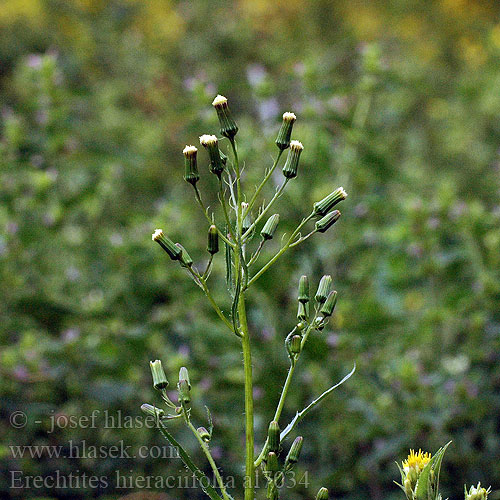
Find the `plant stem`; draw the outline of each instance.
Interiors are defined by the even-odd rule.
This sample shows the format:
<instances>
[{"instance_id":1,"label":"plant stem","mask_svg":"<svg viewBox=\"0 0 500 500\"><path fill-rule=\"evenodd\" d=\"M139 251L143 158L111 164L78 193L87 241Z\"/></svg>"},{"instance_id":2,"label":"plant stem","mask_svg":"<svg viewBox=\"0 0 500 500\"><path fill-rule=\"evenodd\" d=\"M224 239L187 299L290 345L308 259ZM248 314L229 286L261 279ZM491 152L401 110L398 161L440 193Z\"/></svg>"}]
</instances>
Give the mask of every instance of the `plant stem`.
<instances>
[{"instance_id":1,"label":"plant stem","mask_svg":"<svg viewBox=\"0 0 500 500\"><path fill-rule=\"evenodd\" d=\"M201 437L196 428L194 427L189 418L187 418L186 421L188 426L191 430L195 436L199 443L213 471L222 494L224 500L230 500L228 495L222 478L215 462L205 441Z\"/></svg>"},{"instance_id":2,"label":"plant stem","mask_svg":"<svg viewBox=\"0 0 500 500\"><path fill-rule=\"evenodd\" d=\"M225 220L226 222L227 227L232 239L235 240L235 239L228 213L225 199L223 185L222 176L220 176L219 179L219 192L220 202L222 206Z\"/></svg>"},{"instance_id":3,"label":"plant stem","mask_svg":"<svg viewBox=\"0 0 500 500\"><path fill-rule=\"evenodd\" d=\"M251 199L247 208L247 209L243 215L243 218L250 212L258 196L262 190L265 185L271 177L279 162L281 156L283 152L281 149L271 168L266 174L260 185L259 185Z\"/></svg>"},{"instance_id":4,"label":"plant stem","mask_svg":"<svg viewBox=\"0 0 500 500\"><path fill-rule=\"evenodd\" d=\"M243 292L240 296L238 306L238 314L242 336L243 359L244 363L245 391L245 406L246 440L245 492L244 496L245 500L254 500L255 477L254 460L254 426L253 403L253 389L252 368L251 347L246 315L246 311L244 295Z\"/></svg>"}]
</instances>

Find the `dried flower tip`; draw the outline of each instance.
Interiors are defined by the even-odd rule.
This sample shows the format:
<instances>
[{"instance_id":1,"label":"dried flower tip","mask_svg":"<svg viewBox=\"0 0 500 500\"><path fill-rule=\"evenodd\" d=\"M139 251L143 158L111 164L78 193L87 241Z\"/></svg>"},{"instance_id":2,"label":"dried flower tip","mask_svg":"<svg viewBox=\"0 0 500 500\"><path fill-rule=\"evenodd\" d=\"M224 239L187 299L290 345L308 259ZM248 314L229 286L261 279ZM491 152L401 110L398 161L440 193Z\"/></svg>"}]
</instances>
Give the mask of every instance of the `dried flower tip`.
<instances>
[{"instance_id":1,"label":"dried flower tip","mask_svg":"<svg viewBox=\"0 0 500 500\"><path fill-rule=\"evenodd\" d=\"M193 263L193 260L188 253L184 247L179 243L175 243L176 246L181 249L181 254L180 259L179 259L182 266L187 267L191 267Z\"/></svg>"},{"instance_id":2,"label":"dried flower tip","mask_svg":"<svg viewBox=\"0 0 500 500\"><path fill-rule=\"evenodd\" d=\"M268 442L269 450L278 453L280 445L280 430L278 422L272 420L269 425L268 432Z\"/></svg>"},{"instance_id":3,"label":"dried flower tip","mask_svg":"<svg viewBox=\"0 0 500 500\"><path fill-rule=\"evenodd\" d=\"M155 241L165 250L172 260L177 260L181 258L182 250L178 247L167 237L166 237L161 229L156 229L152 236L152 240Z\"/></svg>"},{"instance_id":4,"label":"dried flower tip","mask_svg":"<svg viewBox=\"0 0 500 500\"><path fill-rule=\"evenodd\" d=\"M316 500L328 500L328 491L326 488L322 487L318 492L316 498Z\"/></svg>"},{"instance_id":5,"label":"dried flower tip","mask_svg":"<svg viewBox=\"0 0 500 500\"><path fill-rule=\"evenodd\" d=\"M315 300L319 303L323 304L326 300L330 292L332 284L332 279L330 275L326 275L321 278L315 297Z\"/></svg>"},{"instance_id":6,"label":"dried flower tip","mask_svg":"<svg viewBox=\"0 0 500 500\"><path fill-rule=\"evenodd\" d=\"M189 390L191 390L191 386L190 382L189 375L188 371L186 367L181 367L179 373L179 381L185 380L187 382Z\"/></svg>"},{"instance_id":7,"label":"dried flower tip","mask_svg":"<svg viewBox=\"0 0 500 500\"><path fill-rule=\"evenodd\" d=\"M205 134L205 135L200 136L200 144L206 148L208 152L210 161L209 167L211 172L219 177L224 169L224 163L222 160L221 153L218 146L218 138L214 135L209 135Z\"/></svg>"},{"instance_id":8,"label":"dried flower tip","mask_svg":"<svg viewBox=\"0 0 500 500\"><path fill-rule=\"evenodd\" d=\"M155 419L163 418L164 414L164 410L159 408L154 407L153 405L147 404L141 404L141 409L146 415L155 417Z\"/></svg>"},{"instance_id":9,"label":"dried flower tip","mask_svg":"<svg viewBox=\"0 0 500 500\"><path fill-rule=\"evenodd\" d=\"M290 352L293 354L298 354L301 352L301 348L302 338L300 335L294 335L291 340L290 345Z\"/></svg>"},{"instance_id":10,"label":"dried flower tip","mask_svg":"<svg viewBox=\"0 0 500 500\"><path fill-rule=\"evenodd\" d=\"M290 146L290 140L292 132L293 125L296 120L296 114L289 112L285 112L283 115L283 120L280 128L275 142L278 147L282 151L286 149Z\"/></svg>"},{"instance_id":11,"label":"dried flower tip","mask_svg":"<svg viewBox=\"0 0 500 500\"><path fill-rule=\"evenodd\" d=\"M332 209L336 205L340 202L346 199L347 195L343 187L339 187L334 191L320 201L314 204L314 213L317 215L324 215Z\"/></svg>"},{"instance_id":12,"label":"dried flower tip","mask_svg":"<svg viewBox=\"0 0 500 500\"><path fill-rule=\"evenodd\" d=\"M293 442L288 454L286 458L286 464L288 465L292 465L298 462L299 457L302 449L303 443L303 438L302 436L298 436Z\"/></svg>"},{"instance_id":13,"label":"dried flower tip","mask_svg":"<svg viewBox=\"0 0 500 500\"><path fill-rule=\"evenodd\" d=\"M216 254L219 250L219 238L217 229L215 225L211 225L208 232L208 240L207 251L212 255Z\"/></svg>"},{"instance_id":14,"label":"dried flower tip","mask_svg":"<svg viewBox=\"0 0 500 500\"><path fill-rule=\"evenodd\" d=\"M261 236L264 240L268 240L272 239L277 228L279 221L279 214L274 214L269 217L261 231Z\"/></svg>"},{"instance_id":15,"label":"dried flower tip","mask_svg":"<svg viewBox=\"0 0 500 500\"><path fill-rule=\"evenodd\" d=\"M158 390L162 390L166 388L169 384L162 366L161 360L157 360L153 361L150 361L150 367L152 375L153 381L153 387Z\"/></svg>"},{"instance_id":16,"label":"dried flower tip","mask_svg":"<svg viewBox=\"0 0 500 500\"><path fill-rule=\"evenodd\" d=\"M276 453L271 451L272 452L269 452L267 456L266 467L266 471L272 474L276 473L277 472L279 468L277 455Z\"/></svg>"},{"instance_id":17,"label":"dried flower tip","mask_svg":"<svg viewBox=\"0 0 500 500\"><path fill-rule=\"evenodd\" d=\"M316 222L315 227L317 232L324 233L340 218L341 212L337 210L333 210L335 211L330 212L321 219Z\"/></svg>"},{"instance_id":18,"label":"dried flower tip","mask_svg":"<svg viewBox=\"0 0 500 500\"><path fill-rule=\"evenodd\" d=\"M308 278L306 275L302 275L299 281L298 296L298 298L299 302L304 303L304 304L308 302L310 298L309 293L309 283Z\"/></svg>"},{"instance_id":19,"label":"dried flower tip","mask_svg":"<svg viewBox=\"0 0 500 500\"><path fill-rule=\"evenodd\" d=\"M465 500L487 500L488 496L491 490L491 486L487 489L483 487L481 487L481 483L478 483L477 487L473 486L471 486L469 492L467 492L466 488L464 485L465 493Z\"/></svg>"},{"instance_id":20,"label":"dried flower tip","mask_svg":"<svg viewBox=\"0 0 500 500\"><path fill-rule=\"evenodd\" d=\"M238 131L238 127L232 117L228 105L227 100L228 99L221 95L217 95L212 104L215 108L219 120L220 126L220 131L223 136L227 137L232 140Z\"/></svg>"},{"instance_id":21,"label":"dried flower tip","mask_svg":"<svg viewBox=\"0 0 500 500\"><path fill-rule=\"evenodd\" d=\"M320 309L320 313L325 317L330 317L333 313L337 300L337 291L333 291L328 295L327 299Z\"/></svg>"},{"instance_id":22,"label":"dried flower tip","mask_svg":"<svg viewBox=\"0 0 500 500\"><path fill-rule=\"evenodd\" d=\"M199 427L197 430L197 431L201 438L204 442L209 442L211 438L210 434L205 427Z\"/></svg>"},{"instance_id":23,"label":"dried flower tip","mask_svg":"<svg viewBox=\"0 0 500 500\"><path fill-rule=\"evenodd\" d=\"M183 152L185 159L185 171L184 180L194 186L198 181L200 177L198 172L197 163L197 148L191 145L184 148Z\"/></svg>"},{"instance_id":24,"label":"dried flower tip","mask_svg":"<svg viewBox=\"0 0 500 500\"><path fill-rule=\"evenodd\" d=\"M299 302L298 306L297 319L301 321L306 321L309 315L309 303Z\"/></svg>"},{"instance_id":25,"label":"dried flower tip","mask_svg":"<svg viewBox=\"0 0 500 500\"><path fill-rule=\"evenodd\" d=\"M295 178L297 175L298 166L301 153L304 148L302 144L299 141L293 140L290 143L290 150L287 157L285 164L283 168L283 174L287 179Z\"/></svg>"}]
</instances>

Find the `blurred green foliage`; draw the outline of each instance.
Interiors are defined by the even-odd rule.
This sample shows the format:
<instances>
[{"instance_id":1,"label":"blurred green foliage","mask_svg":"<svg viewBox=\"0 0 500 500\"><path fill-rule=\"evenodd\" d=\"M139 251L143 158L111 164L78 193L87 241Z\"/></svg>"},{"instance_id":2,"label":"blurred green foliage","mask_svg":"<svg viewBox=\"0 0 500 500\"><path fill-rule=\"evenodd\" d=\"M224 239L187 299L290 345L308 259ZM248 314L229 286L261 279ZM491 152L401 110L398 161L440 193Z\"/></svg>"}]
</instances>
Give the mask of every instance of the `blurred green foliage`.
<instances>
[{"instance_id":1,"label":"blurred green foliage","mask_svg":"<svg viewBox=\"0 0 500 500\"><path fill-rule=\"evenodd\" d=\"M215 420L214 448L226 475L240 473L243 436L242 378L239 343L224 331L192 282L150 242L151 231L159 226L185 245L196 261L206 260L205 222L182 178L182 148L218 128L210 102L217 91L228 96L240 127L239 148L246 161L246 186L253 187L276 152L273 142L283 110L298 113L294 136L305 144L299 175L278 205L282 229L290 230L312 203L340 184L350 193L340 224L291 253L262 278L252 295L250 316L253 335L257 436L263 440L288 364L282 341L295 322L296 286L301 273L317 280L325 272L331 273L340 298L329 332L311 339L289 400L284 421L357 363L357 374L300 426L306 442L299 472L312 471L310 490L299 485L287 498L306 499L321 485L328 486L333 497L352 500L401 498L391 481L398 476L394 461L403 458L410 447L434 450L452 438L442 477L444 494L461 497L463 482L498 485L500 386L500 207L499 203L500 87L500 8L495 0L353 1L240 0L233 2L52 0L0 1L0 85L1 105L0 176L1 381L0 488L5 498L115 498L130 491L115 489L114 474L171 475L181 470L180 460L107 458L92 459L14 458L9 445L65 445L72 440L105 447L122 441L131 446L163 444L155 429L105 429L103 413L138 416L141 402L155 402L147 361L160 357L172 378L181 365L189 366L200 424L207 403ZM35 475L79 471L111 478L107 489L9 490L12 469ZM56 429L50 434L50 416L90 415L93 409L101 411L98 428ZM216 294L227 307L221 260L216 260L213 277ZM24 430L9 426L9 416L18 409L27 413L28 423ZM216 192L208 174L200 180L205 198L215 206ZM181 488L172 498L203 498L198 491ZM202 459L183 427L174 431Z\"/></svg>"}]
</instances>

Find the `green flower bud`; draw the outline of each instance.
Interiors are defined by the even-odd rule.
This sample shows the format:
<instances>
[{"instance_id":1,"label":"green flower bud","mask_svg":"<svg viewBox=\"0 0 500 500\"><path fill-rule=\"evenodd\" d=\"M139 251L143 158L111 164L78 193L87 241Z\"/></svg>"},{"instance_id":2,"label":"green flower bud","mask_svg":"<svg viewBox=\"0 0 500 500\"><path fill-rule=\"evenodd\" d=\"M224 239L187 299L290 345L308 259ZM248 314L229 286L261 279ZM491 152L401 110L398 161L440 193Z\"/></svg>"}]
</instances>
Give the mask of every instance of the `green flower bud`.
<instances>
[{"instance_id":1,"label":"green flower bud","mask_svg":"<svg viewBox=\"0 0 500 500\"><path fill-rule=\"evenodd\" d=\"M242 232L243 234L250 229L252 222L250 213L248 213L244 219L242 225ZM246 211L248 207L248 203L242 202L241 205L241 209L242 215Z\"/></svg>"},{"instance_id":2,"label":"green flower bud","mask_svg":"<svg viewBox=\"0 0 500 500\"><path fill-rule=\"evenodd\" d=\"M169 384L162 366L161 360L157 360L153 361L150 361L150 367L152 375L153 381L153 387L158 390L162 390L166 388Z\"/></svg>"},{"instance_id":3,"label":"green flower bud","mask_svg":"<svg viewBox=\"0 0 500 500\"><path fill-rule=\"evenodd\" d=\"M277 453L270 451L267 456L266 467L266 471L272 474L277 472L279 468Z\"/></svg>"},{"instance_id":4,"label":"green flower bud","mask_svg":"<svg viewBox=\"0 0 500 500\"><path fill-rule=\"evenodd\" d=\"M172 260L179 260L183 251L178 247L167 237L166 237L161 229L156 229L152 236L152 240L155 241L165 250Z\"/></svg>"},{"instance_id":5,"label":"green flower bud","mask_svg":"<svg viewBox=\"0 0 500 500\"><path fill-rule=\"evenodd\" d=\"M302 449L303 443L303 437L299 436L293 442L288 454L286 458L286 464L288 465L292 465L298 462L299 457Z\"/></svg>"},{"instance_id":6,"label":"green flower bud","mask_svg":"<svg viewBox=\"0 0 500 500\"><path fill-rule=\"evenodd\" d=\"M141 409L146 415L155 417L155 419L163 418L164 414L164 410L157 408L152 405L148 404L141 404Z\"/></svg>"},{"instance_id":7,"label":"green flower bud","mask_svg":"<svg viewBox=\"0 0 500 500\"><path fill-rule=\"evenodd\" d=\"M309 315L309 303L307 303L299 302L298 306L297 319L303 321L307 320L307 319Z\"/></svg>"},{"instance_id":8,"label":"green flower bud","mask_svg":"<svg viewBox=\"0 0 500 500\"><path fill-rule=\"evenodd\" d=\"M320 313L325 317L330 317L333 313L337 300L337 292L335 291L331 291L328 296L327 299L320 309Z\"/></svg>"},{"instance_id":9,"label":"green flower bud","mask_svg":"<svg viewBox=\"0 0 500 500\"><path fill-rule=\"evenodd\" d=\"M473 486L471 486L469 491L468 493L465 487L465 500L487 500L488 496L491 490L491 487L487 489L483 487L481 487L481 483L478 483L477 487Z\"/></svg>"},{"instance_id":10,"label":"green flower bud","mask_svg":"<svg viewBox=\"0 0 500 500\"><path fill-rule=\"evenodd\" d=\"M299 354L301 350L301 346L302 338L300 335L294 335L291 340L290 343L290 352L293 354Z\"/></svg>"},{"instance_id":11,"label":"green flower bud","mask_svg":"<svg viewBox=\"0 0 500 500\"><path fill-rule=\"evenodd\" d=\"M290 141L293 125L296 120L296 114L289 112L285 112L283 115L283 120L275 142L279 149L283 150L287 149L290 145Z\"/></svg>"},{"instance_id":12,"label":"green flower bud","mask_svg":"<svg viewBox=\"0 0 500 500\"><path fill-rule=\"evenodd\" d=\"M185 380L187 382L189 390L191 389L191 387L188 370L187 369L186 367L181 367L179 373L179 381Z\"/></svg>"},{"instance_id":13,"label":"green flower bud","mask_svg":"<svg viewBox=\"0 0 500 500\"><path fill-rule=\"evenodd\" d=\"M198 433L203 441L208 442L209 442L211 437L210 434L205 427L199 427L197 430Z\"/></svg>"},{"instance_id":14,"label":"green flower bud","mask_svg":"<svg viewBox=\"0 0 500 500\"><path fill-rule=\"evenodd\" d=\"M310 297L309 296L309 283L308 278L306 275L302 275L299 281L298 298L299 302L304 303L304 304L308 302L309 302Z\"/></svg>"},{"instance_id":15,"label":"green flower bud","mask_svg":"<svg viewBox=\"0 0 500 500\"><path fill-rule=\"evenodd\" d=\"M232 117L228 107L227 100L224 96L217 95L212 103L217 113L220 125L220 131L222 135L230 139L234 138L234 137L238 131L238 127Z\"/></svg>"},{"instance_id":16,"label":"green flower bud","mask_svg":"<svg viewBox=\"0 0 500 500\"><path fill-rule=\"evenodd\" d=\"M219 238L217 229L215 225L211 225L209 229L208 236L208 240L207 251L212 255L218 253L219 249Z\"/></svg>"},{"instance_id":17,"label":"green flower bud","mask_svg":"<svg viewBox=\"0 0 500 500\"><path fill-rule=\"evenodd\" d=\"M328 491L326 488L322 487L318 492L316 498L316 500L328 500Z\"/></svg>"},{"instance_id":18,"label":"green flower bud","mask_svg":"<svg viewBox=\"0 0 500 500\"><path fill-rule=\"evenodd\" d=\"M326 300L330 292L332 284L332 279L330 275L326 275L321 278L315 297L315 300L319 303L324 303Z\"/></svg>"},{"instance_id":19,"label":"green flower bud","mask_svg":"<svg viewBox=\"0 0 500 500\"><path fill-rule=\"evenodd\" d=\"M327 230L340 218L341 212L337 210L335 210L324 216L324 217L317 221L315 225L316 231L323 233Z\"/></svg>"},{"instance_id":20,"label":"green flower bud","mask_svg":"<svg viewBox=\"0 0 500 500\"><path fill-rule=\"evenodd\" d=\"M280 444L280 430L278 422L272 420L269 425L268 432L268 442L269 450L278 453Z\"/></svg>"},{"instance_id":21,"label":"green flower bud","mask_svg":"<svg viewBox=\"0 0 500 500\"><path fill-rule=\"evenodd\" d=\"M205 135L200 136L200 144L206 148L208 152L210 161L210 166L209 164L210 171L220 177L224 169L224 163L223 163L218 145L218 138L214 135Z\"/></svg>"},{"instance_id":22,"label":"green flower bud","mask_svg":"<svg viewBox=\"0 0 500 500\"><path fill-rule=\"evenodd\" d=\"M181 255L179 260L184 267L191 267L193 263L192 259L184 247L179 243L175 243L176 246L181 249Z\"/></svg>"},{"instance_id":23,"label":"green flower bud","mask_svg":"<svg viewBox=\"0 0 500 500\"><path fill-rule=\"evenodd\" d=\"M299 160L302 150L304 149L302 143L293 139L290 143L290 148L285 164L283 168L283 174L286 178L291 179L296 177L298 168Z\"/></svg>"},{"instance_id":24,"label":"green flower bud","mask_svg":"<svg viewBox=\"0 0 500 500\"><path fill-rule=\"evenodd\" d=\"M178 386L179 402L186 405L190 403L191 399L190 394L190 387L187 381L188 380L183 379L178 381Z\"/></svg>"},{"instance_id":25,"label":"green flower bud","mask_svg":"<svg viewBox=\"0 0 500 500\"><path fill-rule=\"evenodd\" d=\"M185 171L184 180L194 186L198 181L200 177L198 172L197 163L197 148L194 146L186 146L183 151L185 159Z\"/></svg>"},{"instance_id":26,"label":"green flower bud","mask_svg":"<svg viewBox=\"0 0 500 500\"><path fill-rule=\"evenodd\" d=\"M320 215L322 216L326 214L336 205L340 202L346 199L347 194L343 188L339 187L334 191L320 201L315 203L313 207L315 215Z\"/></svg>"},{"instance_id":27,"label":"green flower bud","mask_svg":"<svg viewBox=\"0 0 500 500\"><path fill-rule=\"evenodd\" d=\"M273 215L269 217L261 231L261 236L264 240L268 240L272 239L277 228L279 221L279 214L273 214Z\"/></svg>"}]
</instances>

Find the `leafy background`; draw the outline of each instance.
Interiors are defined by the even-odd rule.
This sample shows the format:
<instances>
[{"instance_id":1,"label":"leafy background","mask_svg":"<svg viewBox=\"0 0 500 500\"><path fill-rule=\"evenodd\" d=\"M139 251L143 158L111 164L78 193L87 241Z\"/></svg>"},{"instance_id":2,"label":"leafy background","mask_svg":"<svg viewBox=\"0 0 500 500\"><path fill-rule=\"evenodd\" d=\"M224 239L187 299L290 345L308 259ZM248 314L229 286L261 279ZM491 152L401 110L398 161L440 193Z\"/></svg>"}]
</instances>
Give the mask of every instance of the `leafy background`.
<instances>
[{"instance_id":1,"label":"leafy background","mask_svg":"<svg viewBox=\"0 0 500 500\"><path fill-rule=\"evenodd\" d=\"M0 180L1 372L0 487L4 498L117 498L132 492L136 498L203 498L198 490L118 490L113 480L116 469L129 476L184 475L179 460L91 458L71 459L13 457L9 445L65 445L69 442L108 447L122 441L129 446L164 444L154 429L106 428L101 417L98 428L50 429L50 417L90 415L93 410L138 417L140 403L158 401L151 387L148 360L162 358L172 381L179 366L188 365L194 385L195 417L203 424L205 403L211 408L216 426L213 447L226 475L240 474L243 443L240 347L220 326L193 283L150 242L151 231L159 226L187 247L197 262L205 261L205 223L182 176L182 148L218 128L210 102L217 92L228 96L240 127L239 148L246 161L246 186L254 186L275 153L274 139L282 111L294 110L299 118L293 134L305 144L299 176L279 203L283 232L299 221L306 207L340 184L350 193L336 228L291 252L259 281L249 301L253 337L257 436L262 440L288 366L282 340L294 324L297 279L305 272L315 281L330 272L341 299L328 330L310 340L282 422L357 363L357 374L300 426L306 441L298 475L310 470L310 485L286 491L286 499L312 499L318 486L327 485L334 499L398 499L396 460L402 460L410 447L433 451L452 438L443 469L443 493L455 499L463 495L463 482L499 485L500 337L500 228L499 183L500 107L500 8L495 0L228 1L110 0L4 0L0 2L0 89L1 101ZM31 476L75 473L109 477L108 488L10 489L12 469ZM223 262L217 259L212 279L218 297L225 302ZM10 413L20 410L26 412L29 424L21 431L9 425ZM216 201L211 177L204 174L201 183L207 200ZM174 425L176 435L203 461L184 429Z\"/></svg>"}]
</instances>

